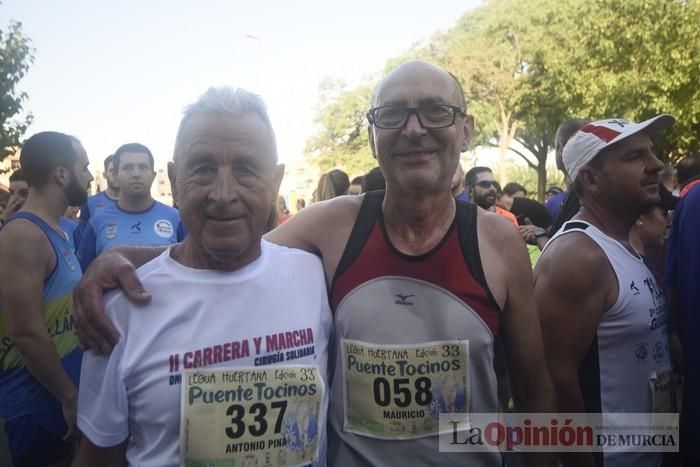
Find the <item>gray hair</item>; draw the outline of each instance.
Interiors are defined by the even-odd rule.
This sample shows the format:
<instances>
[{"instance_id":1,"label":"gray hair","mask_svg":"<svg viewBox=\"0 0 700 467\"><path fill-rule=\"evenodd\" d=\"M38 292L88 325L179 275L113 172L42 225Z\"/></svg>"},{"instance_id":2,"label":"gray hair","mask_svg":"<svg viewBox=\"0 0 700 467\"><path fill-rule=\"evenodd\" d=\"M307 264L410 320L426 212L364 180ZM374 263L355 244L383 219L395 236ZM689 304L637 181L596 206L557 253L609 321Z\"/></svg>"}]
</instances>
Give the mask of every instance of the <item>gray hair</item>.
<instances>
[{"instance_id":1,"label":"gray hair","mask_svg":"<svg viewBox=\"0 0 700 467\"><path fill-rule=\"evenodd\" d=\"M274 149L274 160L277 161L277 151L274 131L271 124L265 103L260 96L244 89L227 86L221 87L211 87L194 103L186 107L178 129L175 147L175 155L177 156L182 133L186 124L191 117L198 114L203 114L219 116L248 114L253 113L257 115L269 129L272 137L272 142Z\"/></svg>"}]
</instances>

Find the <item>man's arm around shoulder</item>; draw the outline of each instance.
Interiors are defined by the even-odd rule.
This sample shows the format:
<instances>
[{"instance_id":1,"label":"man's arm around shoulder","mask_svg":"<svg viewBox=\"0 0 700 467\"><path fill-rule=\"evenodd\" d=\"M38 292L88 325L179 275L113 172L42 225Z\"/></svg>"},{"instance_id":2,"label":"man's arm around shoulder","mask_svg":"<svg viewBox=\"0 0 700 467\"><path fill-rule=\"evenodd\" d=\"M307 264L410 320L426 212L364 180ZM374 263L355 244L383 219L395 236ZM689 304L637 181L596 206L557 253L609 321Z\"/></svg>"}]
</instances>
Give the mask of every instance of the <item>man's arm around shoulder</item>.
<instances>
[{"instance_id":1,"label":"man's arm around shoulder","mask_svg":"<svg viewBox=\"0 0 700 467\"><path fill-rule=\"evenodd\" d=\"M364 196L354 196L342 196L326 201L315 203L295 214L288 220L266 235L265 239L274 243L292 248L298 248L322 256L324 243L332 236L334 231L340 232L346 230L348 236L353 225Z\"/></svg>"}]
</instances>

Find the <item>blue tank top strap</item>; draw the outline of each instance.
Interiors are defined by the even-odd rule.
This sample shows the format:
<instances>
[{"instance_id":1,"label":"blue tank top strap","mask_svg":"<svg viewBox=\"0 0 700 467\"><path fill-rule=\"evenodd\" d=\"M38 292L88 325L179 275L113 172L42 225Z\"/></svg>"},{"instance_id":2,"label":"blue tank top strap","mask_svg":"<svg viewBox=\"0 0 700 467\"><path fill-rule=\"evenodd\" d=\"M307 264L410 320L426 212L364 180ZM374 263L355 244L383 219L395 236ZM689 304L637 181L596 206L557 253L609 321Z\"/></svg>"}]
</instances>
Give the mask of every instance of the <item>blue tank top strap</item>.
<instances>
[{"instance_id":1,"label":"blue tank top strap","mask_svg":"<svg viewBox=\"0 0 700 467\"><path fill-rule=\"evenodd\" d=\"M24 211L20 211L11 215L3 225L3 228L5 226L10 222L16 219L24 219L30 221L42 230L47 237L54 253L56 260L54 267L49 275L46 277L45 282L50 282L57 270L61 256L60 252L56 244L56 241L63 241L68 242L68 240L60 236L51 226L38 216L32 213Z\"/></svg>"}]
</instances>

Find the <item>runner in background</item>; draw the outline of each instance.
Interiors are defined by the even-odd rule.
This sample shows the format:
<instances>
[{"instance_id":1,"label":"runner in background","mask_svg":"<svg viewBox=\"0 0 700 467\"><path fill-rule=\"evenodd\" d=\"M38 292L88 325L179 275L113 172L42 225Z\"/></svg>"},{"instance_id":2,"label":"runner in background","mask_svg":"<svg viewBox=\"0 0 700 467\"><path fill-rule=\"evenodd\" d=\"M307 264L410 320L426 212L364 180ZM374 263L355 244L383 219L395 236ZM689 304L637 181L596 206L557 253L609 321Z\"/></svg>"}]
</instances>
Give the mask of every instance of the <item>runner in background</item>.
<instances>
[{"instance_id":1,"label":"runner in background","mask_svg":"<svg viewBox=\"0 0 700 467\"><path fill-rule=\"evenodd\" d=\"M0 233L0 305L0 416L4 421L13 463L17 466L68 466L73 453L80 365L82 356L72 323L73 291L82 274L72 248L60 226L60 220L69 205L80 205L86 202L88 185L93 178L88 169L88 158L80 142L73 137L57 132L40 132L26 140L21 148L20 161L29 189L28 197L21 210L10 216Z\"/></svg>"}]
</instances>

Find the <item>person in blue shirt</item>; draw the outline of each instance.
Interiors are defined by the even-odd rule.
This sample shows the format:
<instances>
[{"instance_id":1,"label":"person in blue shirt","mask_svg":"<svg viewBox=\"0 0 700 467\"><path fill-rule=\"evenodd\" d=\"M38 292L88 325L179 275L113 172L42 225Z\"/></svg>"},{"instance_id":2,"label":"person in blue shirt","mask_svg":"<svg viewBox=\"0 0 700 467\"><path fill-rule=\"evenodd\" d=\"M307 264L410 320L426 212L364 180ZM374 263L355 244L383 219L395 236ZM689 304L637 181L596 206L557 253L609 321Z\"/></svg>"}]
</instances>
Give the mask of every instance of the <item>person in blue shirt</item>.
<instances>
[{"instance_id":1,"label":"person in blue shirt","mask_svg":"<svg viewBox=\"0 0 700 467\"><path fill-rule=\"evenodd\" d=\"M546 200L545 206L554 220L557 218L568 197L570 191L571 180L564 166L562 159L563 148L571 137L581 128L590 122L584 119L573 118L563 121L559 126L556 132L555 139L555 159L557 168L564 174L567 190L553 196ZM569 217L573 216L578 210L578 205L575 210ZM552 235L556 232L552 230Z\"/></svg>"},{"instance_id":2,"label":"person in blue shirt","mask_svg":"<svg viewBox=\"0 0 700 467\"><path fill-rule=\"evenodd\" d=\"M88 184L92 179L88 166L88 158L80 142L72 136L56 132L40 132L23 142L20 161L29 189L28 198L20 210L8 218L0 233L0 273L0 418L4 419L10 452L14 466L68 466L73 451L77 408L77 395L82 354L75 333L71 314L73 307L73 290L82 276L78 262L60 224L60 219L69 205L81 205L86 201Z\"/></svg>"},{"instance_id":3,"label":"person in blue shirt","mask_svg":"<svg viewBox=\"0 0 700 467\"><path fill-rule=\"evenodd\" d=\"M151 151L144 145L137 143L129 143L120 147L114 155L113 161L120 192L118 201L111 205L107 205L99 212L91 216L85 227L78 249L78 258L84 272L94 258L104 251L123 245L139 245L143 246L166 245L176 243L182 239L183 235L177 210L153 199L151 195L151 186L155 177L154 160Z\"/></svg>"},{"instance_id":4,"label":"person in blue shirt","mask_svg":"<svg viewBox=\"0 0 700 467\"><path fill-rule=\"evenodd\" d=\"M680 424L680 448L683 465L700 465L700 389L700 313L700 289L697 282L700 277L700 196L700 186L695 186L682 197L673 214L673 223L668 245L665 270L666 285L671 289L671 314L677 318L671 322L678 321L683 351L682 363L684 376L684 382Z\"/></svg>"},{"instance_id":5,"label":"person in blue shirt","mask_svg":"<svg viewBox=\"0 0 700 467\"><path fill-rule=\"evenodd\" d=\"M119 187L116 178L113 162L113 155L109 155L104 161L104 170L103 175L108 184L106 189L88 198L87 202L80 207L80 216L78 224L78 228L74 230L73 238L73 242L76 247L76 251L80 243L85 227L91 216L99 212L107 206L115 205L119 196Z\"/></svg>"}]
</instances>

